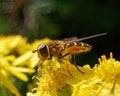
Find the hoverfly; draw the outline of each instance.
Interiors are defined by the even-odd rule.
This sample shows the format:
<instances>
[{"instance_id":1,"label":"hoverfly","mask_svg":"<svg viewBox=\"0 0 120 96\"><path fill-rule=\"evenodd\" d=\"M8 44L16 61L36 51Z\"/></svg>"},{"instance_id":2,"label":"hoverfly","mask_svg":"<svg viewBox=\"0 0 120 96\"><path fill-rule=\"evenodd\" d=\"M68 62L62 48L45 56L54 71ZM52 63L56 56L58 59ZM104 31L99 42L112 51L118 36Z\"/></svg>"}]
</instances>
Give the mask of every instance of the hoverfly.
<instances>
[{"instance_id":1,"label":"hoverfly","mask_svg":"<svg viewBox=\"0 0 120 96\"><path fill-rule=\"evenodd\" d=\"M59 58L63 58L68 55L71 54L75 56L75 54L76 54L89 51L92 47L92 46L86 43L80 42L87 39L89 39L100 36L108 34L106 33L102 33L100 34L94 35L87 37L79 38L79 39L75 37L68 38L61 40L57 40L50 42L47 44L40 44L37 49L33 51L33 53L36 52L38 53L38 56L41 60L42 61L44 62L45 60L49 60L54 56ZM80 71L76 65L76 68L82 73L84 73Z\"/></svg>"}]
</instances>

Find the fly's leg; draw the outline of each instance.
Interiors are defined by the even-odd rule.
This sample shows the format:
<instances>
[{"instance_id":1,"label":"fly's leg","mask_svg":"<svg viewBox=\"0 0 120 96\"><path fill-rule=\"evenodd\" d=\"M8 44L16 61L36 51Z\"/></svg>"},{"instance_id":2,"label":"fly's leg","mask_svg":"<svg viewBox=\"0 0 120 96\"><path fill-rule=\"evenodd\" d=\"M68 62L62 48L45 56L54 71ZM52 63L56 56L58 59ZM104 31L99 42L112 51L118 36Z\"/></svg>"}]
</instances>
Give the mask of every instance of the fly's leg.
<instances>
[{"instance_id":1,"label":"fly's leg","mask_svg":"<svg viewBox=\"0 0 120 96\"><path fill-rule=\"evenodd\" d=\"M69 68L68 63L65 61L67 68L68 72L70 75L70 76L74 77L73 76L70 71ZM63 58L71 53L68 53L64 55L61 54L57 57L62 58Z\"/></svg>"},{"instance_id":2,"label":"fly's leg","mask_svg":"<svg viewBox=\"0 0 120 96\"><path fill-rule=\"evenodd\" d=\"M45 61L42 61L38 63L38 67L42 65L44 62Z\"/></svg>"},{"instance_id":3,"label":"fly's leg","mask_svg":"<svg viewBox=\"0 0 120 96\"><path fill-rule=\"evenodd\" d=\"M85 73L80 70L76 64L75 56L77 55L73 54L73 58L74 64L77 69L80 73L85 74ZM70 54L71 53L68 53L64 55L60 54L59 57L60 58L62 58ZM71 74L69 68L67 63L67 65L68 71L71 76L73 75Z\"/></svg>"},{"instance_id":4,"label":"fly's leg","mask_svg":"<svg viewBox=\"0 0 120 96\"><path fill-rule=\"evenodd\" d=\"M59 58L63 58L71 53L68 53L64 55L61 54L57 57Z\"/></svg>"},{"instance_id":5,"label":"fly's leg","mask_svg":"<svg viewBox=\"0 0 120 96\"><path fill-rule=\"evenodd\" d=\"M52 59L52 55L50 53L50 57L47 59L50 60Z\"/></svg>"},{"instance_id":6,"label":"fly's leg","mask_svg":"<svg viewBox=\"0 0 120 96\"><path fill-rule=\"evenodd\" d=\"M66 62L67 70L68 68L68 72L73 78L73 76L70 71L69 68L68 64Z\"/></svg>"},{"instance_id":7,"label":"fly's leg","mask_svg":"<svg viewBox=\"0 0 120 96\"><path fill-rule=\"evenodd\" d=\"M76 57L75 53L73 56L74 64L78 71L82 73L82 74L86 74L80 70L76 64L75 55Z\"/></svg>"}]
</instances>

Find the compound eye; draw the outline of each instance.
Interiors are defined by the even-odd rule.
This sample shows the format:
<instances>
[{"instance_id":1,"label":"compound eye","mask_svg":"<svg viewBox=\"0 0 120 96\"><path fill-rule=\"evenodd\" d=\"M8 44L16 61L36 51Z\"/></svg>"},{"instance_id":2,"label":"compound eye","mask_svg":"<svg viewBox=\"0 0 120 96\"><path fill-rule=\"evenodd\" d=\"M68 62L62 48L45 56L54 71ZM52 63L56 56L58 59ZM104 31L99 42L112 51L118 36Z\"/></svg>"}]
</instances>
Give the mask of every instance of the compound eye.
<instances>
[{"instance_id":1,"label":"compound eye","mask_svg":"<svg viewBox=\"0 0 120 96\"><path fill-rule=\"evenodd\" d=\"M45 44L41 44L38 48L38 55L40 59L44 60L48 59L49 55L49 50L47 45Z\"/></svg>"}]
</instances>

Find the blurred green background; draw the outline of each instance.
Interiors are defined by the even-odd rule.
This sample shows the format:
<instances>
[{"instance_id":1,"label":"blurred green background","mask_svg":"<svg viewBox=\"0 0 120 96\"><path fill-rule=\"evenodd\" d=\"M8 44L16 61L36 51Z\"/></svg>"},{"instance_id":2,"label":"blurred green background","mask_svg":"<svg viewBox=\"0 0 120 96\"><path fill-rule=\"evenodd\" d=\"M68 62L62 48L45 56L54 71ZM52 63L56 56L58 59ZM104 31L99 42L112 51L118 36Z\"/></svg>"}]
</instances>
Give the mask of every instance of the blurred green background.
<instances>
[{"instance_id":1,"label":"blurred green background","mask_svg":"<svg viewBox=\"0 0 120 96\"><path fill-rule=\"evenodd\" d=\"M32 42L37 39L41 39L47 37L51 39L61 39L75 36L79 38L105 32L109 33L108 34L107 36L98 37L93 39L87 40L85 40L85 42L91 44L93 47L92 51L84 55L86 56L80 55L80 62L84 64L89 63L93 64L93 60L97 62L97 58L101 56L103 54L107 54L105 55L109 56L109 52L113 52L115 58L120 58L119 53L120 55L120 44L118 43L120 39L119 37L120 35L119 30L120 32L120 5L119 7L120 1L118 0L68 0L0 0L0 34L8 35L13 34L19 34L28 38L29 42Z\"/></svg>"}]
</instances>

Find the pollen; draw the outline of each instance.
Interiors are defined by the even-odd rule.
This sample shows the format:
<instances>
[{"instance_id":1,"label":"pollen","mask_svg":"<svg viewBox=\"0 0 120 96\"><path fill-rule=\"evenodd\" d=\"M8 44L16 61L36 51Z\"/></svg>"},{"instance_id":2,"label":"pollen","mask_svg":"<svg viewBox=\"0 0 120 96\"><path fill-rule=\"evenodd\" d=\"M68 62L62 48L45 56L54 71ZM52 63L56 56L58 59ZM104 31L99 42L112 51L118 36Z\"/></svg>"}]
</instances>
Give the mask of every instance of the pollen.
<instances>
[{"instance_id":1,"label":"pollen","mask_svg":"<svg viewBox=\"0 0 120 96\"><path fill-rule=\"evenodd\" d=\"M47 95L52 96L58 96L54 94L57 94L67 86L66 81L69 77L70 79L70 76L67 71L66 69L61 68L58 70L49 69L45 70L44 74L43 72L41 77L37 77L39 82L37 83L37 87L35 95L38 96L49 96ZM63 65L65 68L64 64ZM64 69L64 74L63 72Z\"/></svg>"},{"instance_id":2,"label":"pollen","mask_svg":"<svg viewBox=\"0 0 120 96\"><path fill-rule=\"evenodd\" d=\"M98 59L99 63L98 67L94 69L96 70L95 71L97 74L98 75L104 78L104 79L115 80L115 83L118 78L120 79L120 69L119 71L120 67L120 62L116 60L113 58L113 54L111 52L110 54L110 58L107 59L105 55L101 56L102 57Z\"/></svg>"}]
</instances>

